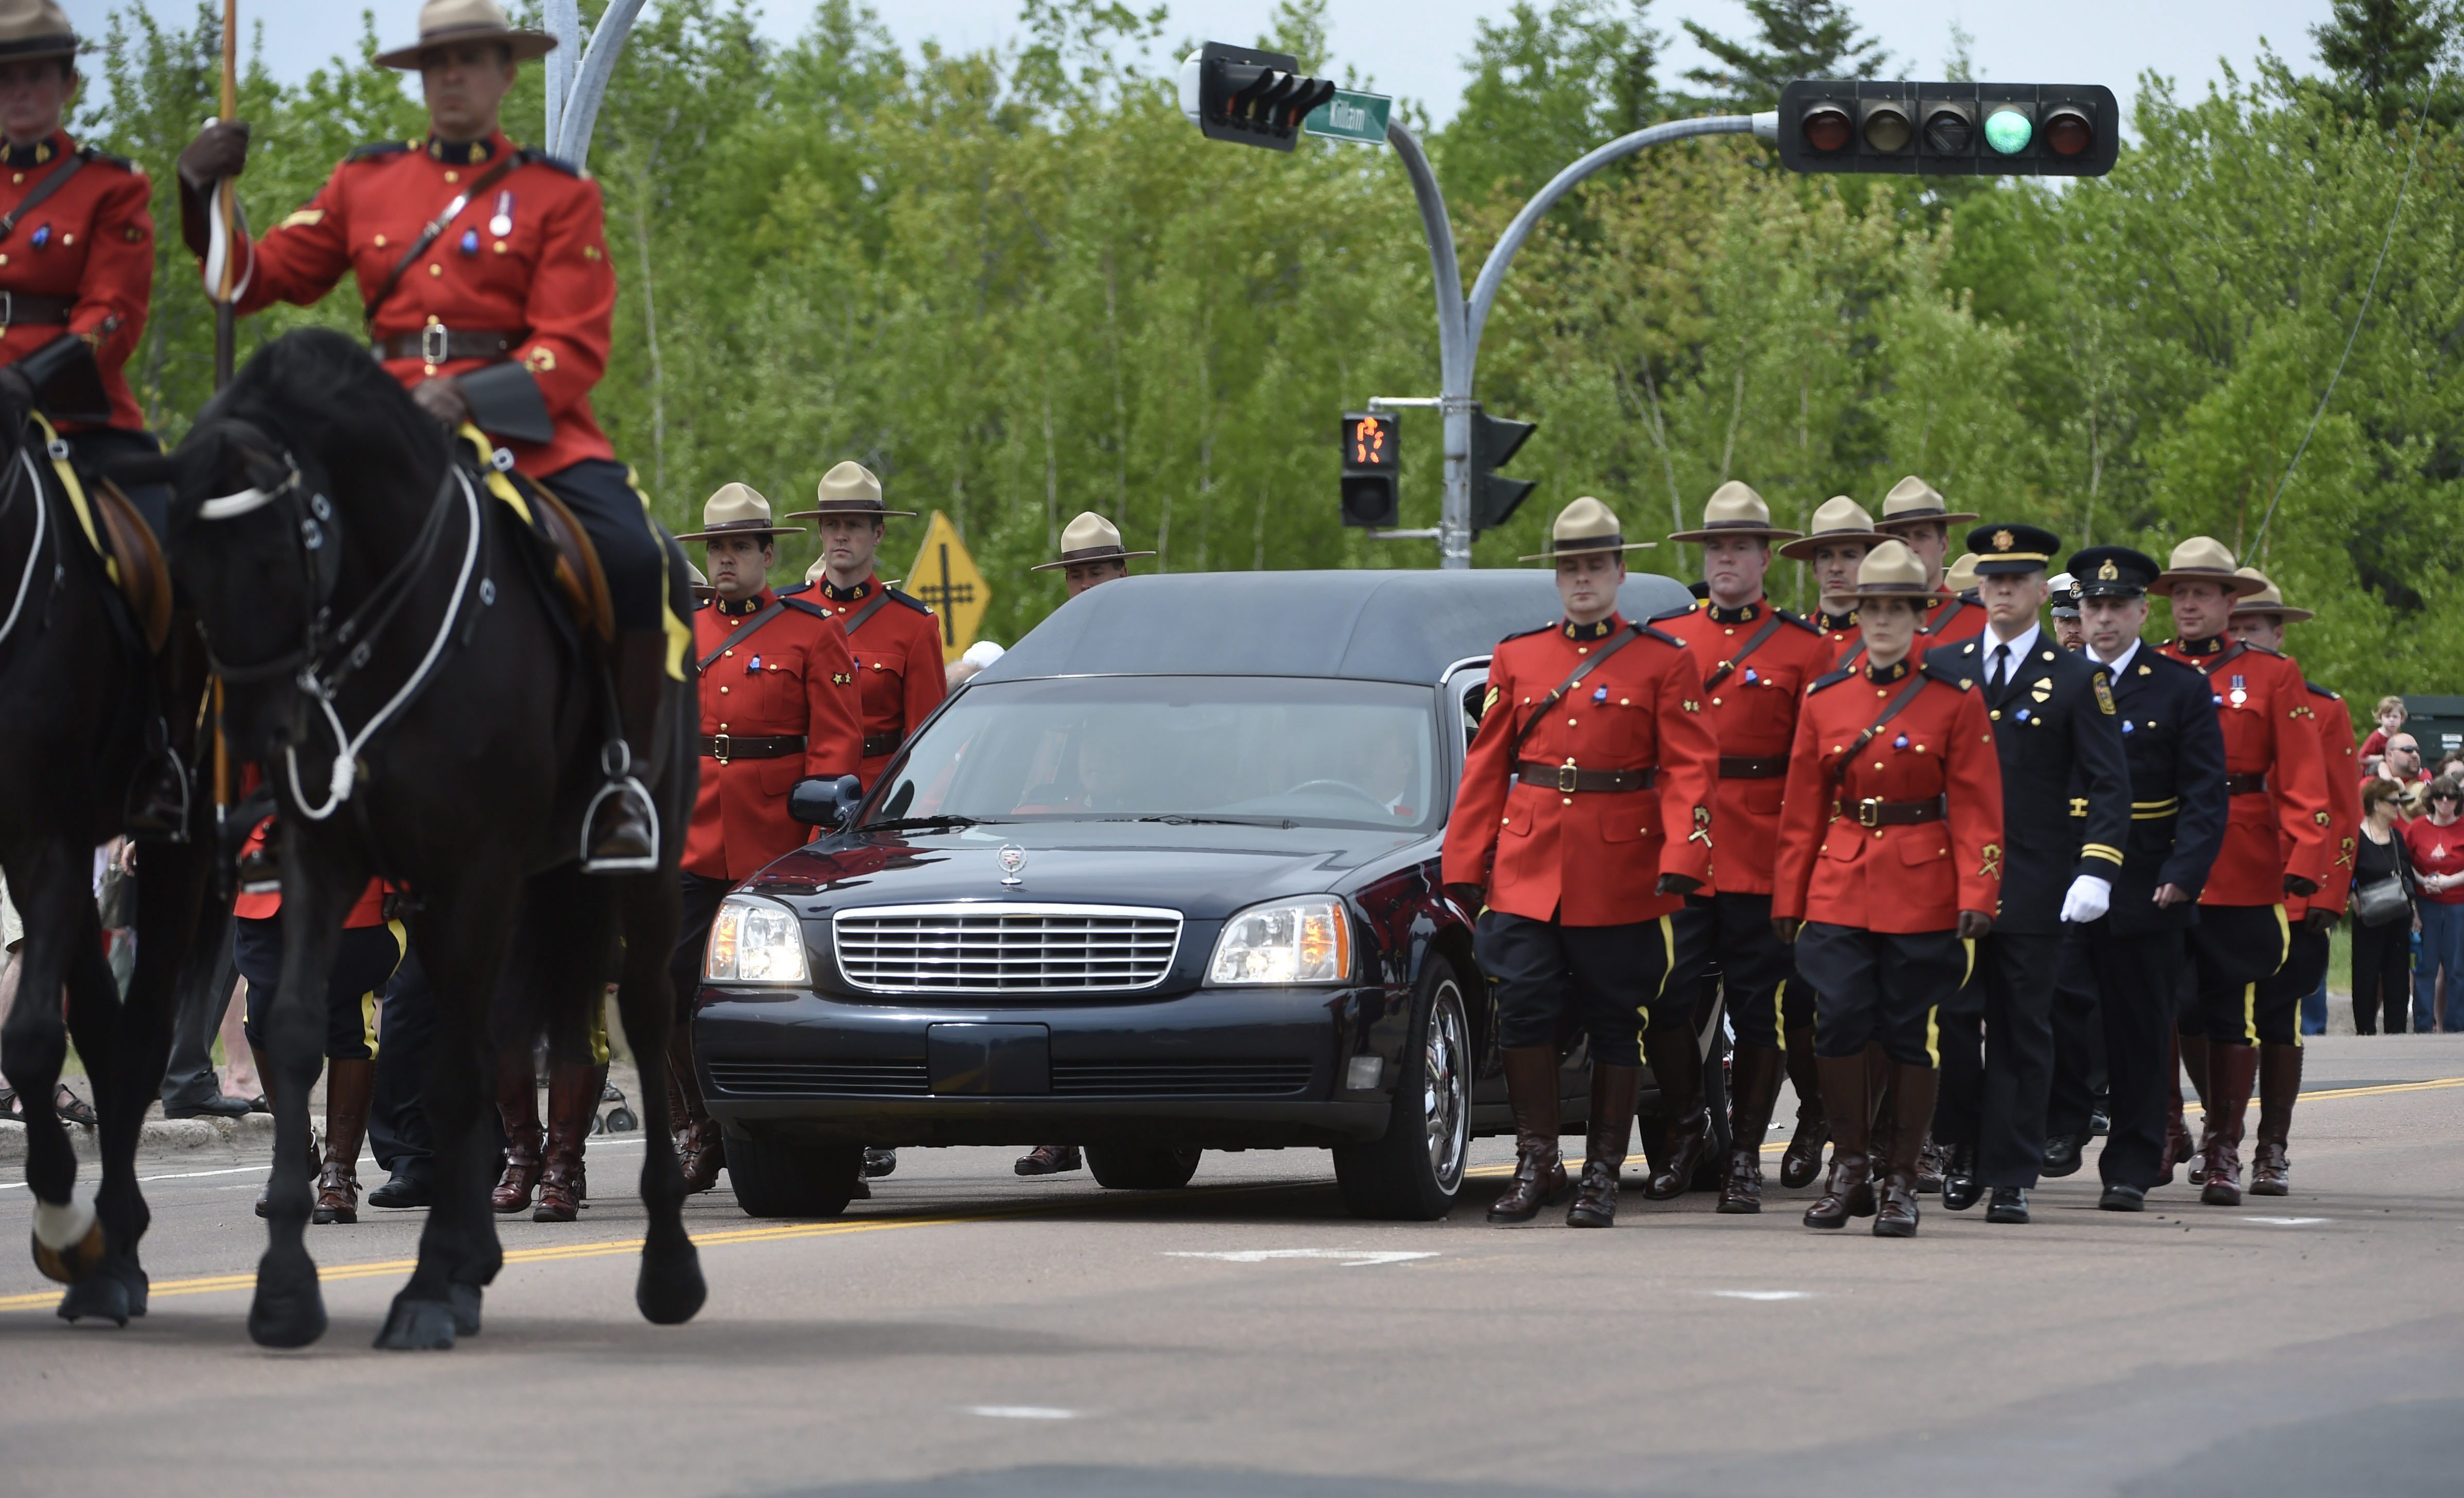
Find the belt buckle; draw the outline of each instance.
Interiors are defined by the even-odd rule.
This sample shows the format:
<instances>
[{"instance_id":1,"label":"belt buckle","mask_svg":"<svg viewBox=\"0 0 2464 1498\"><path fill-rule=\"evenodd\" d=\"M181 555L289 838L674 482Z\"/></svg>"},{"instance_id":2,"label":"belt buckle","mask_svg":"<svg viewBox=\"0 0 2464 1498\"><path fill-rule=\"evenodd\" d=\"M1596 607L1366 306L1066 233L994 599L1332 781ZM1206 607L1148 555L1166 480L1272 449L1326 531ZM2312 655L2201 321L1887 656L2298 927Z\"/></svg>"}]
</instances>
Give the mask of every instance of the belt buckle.
<instances>
[{"instance_id":1,"label":"belt buckle","mask_svg":"<svg viewBox=\"0 0 2464 1498\"><path fill-rule=\"evenodd\" d=\"M1880 816L1882 804L1879 798L1861 798L1857 804L1857 815L1859 826L1868 828L1875 828L1881 826Z\"/></svg>"},{"instance_id":2,"label":"belt buckle","mask_svg":"<svg viewBox=\"0 0 2464 1498\"><path fill-rule=\"evenodd\" d=\"M1563 794L1573 794L1577 787L1578 767L1571 758L1568 761L1557 768L1557 788Z\"/></svg>"},{"instance_id":3,"label":"belt buckle","mask_svg":"<svg viewBox=\"0 0 2464 1498\"><path fill-rule=\"evenodd\" d=\"M729 762L731 751L731 736L724 732L713 736L713 758L722 765Z\"/></svg>"},{"instance_id":4,"label":"belt buckle","mask_svg":"<svg viewBox=\"0 0 2464 1498\"><path fill-rule=\"evenodd\" d=\"M0 329L4 329L13 324L13 291L0 290Z\"/></svg>"},{"instance_id":5,"label":"belt buckle","mask_svg":"<svg viewBox=\"0 0 2464 1498\"><path fill-rule=\"evenodd\" d=\"M419 346L422 359L426 363L440 364L447 362L450 337L449 329L440 322L431 321L421 328L419 334Z\"/></svg>"}]
</instances>

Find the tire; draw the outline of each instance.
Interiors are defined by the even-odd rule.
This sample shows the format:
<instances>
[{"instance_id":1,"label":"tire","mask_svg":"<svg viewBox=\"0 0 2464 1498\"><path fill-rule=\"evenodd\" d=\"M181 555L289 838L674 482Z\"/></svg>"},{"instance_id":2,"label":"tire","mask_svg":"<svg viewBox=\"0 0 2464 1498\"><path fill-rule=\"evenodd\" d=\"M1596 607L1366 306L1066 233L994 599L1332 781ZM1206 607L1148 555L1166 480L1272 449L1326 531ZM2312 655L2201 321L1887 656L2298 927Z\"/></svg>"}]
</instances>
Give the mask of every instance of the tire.
<instances>
[{"instance_id":1,"label":"tire","mask_svg":"<svg viewBox=\"0 0 2464 1498\"><path fill-rule=\"evenodd\" d=\"M1469 1135L1471 1068L1470 1032L1460 984L1447 959L1432 954L1424 970L1387 1134L1375 1142L1337 1146L1332 1151L1338 1186L1348 1209L1358 1218L1429 1222L1444 1217L1453 1206L1463 1180Z\"/></svg>"},{"instance_id":2,"label":"tire","mask_svg":"<svg viewBox=\"0 0 2464 1498\"><path fill-rule=\"evenodd\" d=\"M790 1138L756 1138L722 1135L726 1163L737 1202L746 1215L758 1218L826 1218L841 1215L857 1190L862 1160L861 1145L814 1142Z\"/></svg>"},{"instance_id":3,"label":"tire","mask_svg":"<svg viewBox=\"0 0 2464 1498\"><path fill-rule=\"evenodd\" d=\"M1099 1185L1113 1190L1170 1190L1185 1186L1197 1170L1202 1152L1199 1147L1134 1144L1113 1145L1089 1144L1083 1147L1084 1161Z\"/></svg>"}]
</instances>

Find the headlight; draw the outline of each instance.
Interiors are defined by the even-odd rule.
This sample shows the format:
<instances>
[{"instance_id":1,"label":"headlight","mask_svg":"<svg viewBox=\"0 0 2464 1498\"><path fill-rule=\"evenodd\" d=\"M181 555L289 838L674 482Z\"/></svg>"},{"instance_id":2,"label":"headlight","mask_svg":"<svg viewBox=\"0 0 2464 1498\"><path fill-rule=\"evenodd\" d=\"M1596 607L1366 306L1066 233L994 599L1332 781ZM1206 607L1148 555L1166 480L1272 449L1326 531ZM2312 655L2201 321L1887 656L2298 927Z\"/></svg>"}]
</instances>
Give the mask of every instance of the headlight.
<instances>
[{"instance_id":1,"label":"headlight","mask_svg":"<svg viewBox=\"0 0 2464 1498\"><path fill-rule=\"evenodd\" d=\"M1351 931L1345 907L1338 899L1317 898L1265 904L1238 914L1225 924L1209 965L1208 981L1214 984L1289 984L1343 982L1352 977Z\"/></svg>"},{"instance_id":2,"label":"headlight","mask_svg":"<svg viewBox=\"0 0 2464 1498\"><path fill-rule=\"evenodd\" d=\"M809 979L802 924L793 911L760 898L733 894L724 899L714 922L708 943L703 975L706 980L724 983L802 984Z\"/></svg>"}]
</instances>

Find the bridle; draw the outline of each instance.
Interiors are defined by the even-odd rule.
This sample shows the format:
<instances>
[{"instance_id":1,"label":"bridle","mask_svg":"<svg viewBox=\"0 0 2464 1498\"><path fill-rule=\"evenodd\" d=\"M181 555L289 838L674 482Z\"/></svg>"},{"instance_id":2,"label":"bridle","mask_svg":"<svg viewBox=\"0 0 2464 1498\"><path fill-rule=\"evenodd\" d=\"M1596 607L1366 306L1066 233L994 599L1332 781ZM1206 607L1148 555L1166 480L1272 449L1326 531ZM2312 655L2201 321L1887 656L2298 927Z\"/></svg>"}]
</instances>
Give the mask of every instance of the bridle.
<instances>
[{"instance_id":1,"label":"bridle","mask_svg":"<svg viewBox=\"0 0 2464 1498\"><path fill-rule=\"evenodd\" d=\"M32 589L32 584L47 546L49 504L45 504L41 477L21 439L16 450L17 463L11 467L6 490L0 492L0 515L5 515L21 491L20 478L31 480L34 500L34 527L27 557L5 618L0 618L0 643L5 643L16 626Z\"/></svg>"},{"instance_id":2,"label":"bridle","mask_svg":"<svg viewBox=\"0 0 2464 1498\"><path fill-rule=\"evenodd\" d=\"M332 503L322 493L309 492L295 458L284 452L285 477L271 489L256 487L202 502L198 519L221 522L279 503L295 522L287 528L305 586L299 647L266 662L234 665L209 653L210 668L226 682L243 685L290 675L297 690L319 710L335 738L336 752L324 804L313 807L299 785L296 740L283 747L294 803L310 821L324 821L352 794L360 754L379 731L425 688L449 645L479 556L482 529L477 491L461 464L449 459L429 512L412 544L339 624L333 622L333 597L340 572L341 527ZM355 734L345 730L334 701L351 676L364 665L441 547L452 493L458 483L468 519L468 540L451 596L425 654L399 689ZM482 583L482 602L493 602L493 585Z\"/></svg>"}]
</instances>

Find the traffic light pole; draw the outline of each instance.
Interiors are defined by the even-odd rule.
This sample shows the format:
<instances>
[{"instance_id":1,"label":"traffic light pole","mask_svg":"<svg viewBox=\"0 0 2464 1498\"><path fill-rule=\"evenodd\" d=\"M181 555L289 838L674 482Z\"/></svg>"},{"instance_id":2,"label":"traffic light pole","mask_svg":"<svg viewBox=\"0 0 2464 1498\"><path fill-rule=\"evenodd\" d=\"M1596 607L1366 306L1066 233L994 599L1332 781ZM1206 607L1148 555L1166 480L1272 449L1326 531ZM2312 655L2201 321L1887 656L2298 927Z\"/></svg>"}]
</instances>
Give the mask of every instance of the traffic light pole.
<instances>
[{"instance_id":1,"label":"traffic light pole","mask_svg":"<svg viewBox=\"0 0 2464 1498\"><path fill-rule=\"evenodd\" d=\"M1485 319L1512 260L1541 217L1573 187L1607 165L1653 145L1701 136L1753 133L1768 141L1777 136L1776 112L1750 116L1711 117L1657 124L1602 144L1563 169L1523 208L1487 256L1466 304L1451 225L1434 171L1418 138L1399 119L1389 121L1387 135L1413 186L1429 248L1438 309L1444 460L1441 522L1438 531L1441 568L1467 569L1471 562L1473 387L1478 350Z\"/></svg>"}]
</instances>

